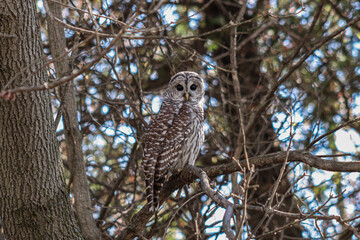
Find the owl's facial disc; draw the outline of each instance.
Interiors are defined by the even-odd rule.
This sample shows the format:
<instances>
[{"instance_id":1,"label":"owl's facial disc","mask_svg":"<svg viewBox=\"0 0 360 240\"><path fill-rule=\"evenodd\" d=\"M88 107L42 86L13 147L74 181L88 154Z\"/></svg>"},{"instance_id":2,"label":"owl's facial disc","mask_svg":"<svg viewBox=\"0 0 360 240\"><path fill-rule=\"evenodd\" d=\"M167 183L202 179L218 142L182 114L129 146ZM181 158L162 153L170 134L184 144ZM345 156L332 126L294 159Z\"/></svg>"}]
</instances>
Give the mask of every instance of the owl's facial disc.
<instances>
[{"instance_id":1,"label":"owl's facial disc","mask_svg":"<svg viewBox=\"0 0 360 240\"><path fill-rule=\"evenodd\" d=\"M168 96L175 100L184 101L193 101L197 102L201 100L203 98L204 92L204 84L202 79L197 73L191 72L179 72L171 78L169 85L168 92Z\"/></svg>"}]
</instances>

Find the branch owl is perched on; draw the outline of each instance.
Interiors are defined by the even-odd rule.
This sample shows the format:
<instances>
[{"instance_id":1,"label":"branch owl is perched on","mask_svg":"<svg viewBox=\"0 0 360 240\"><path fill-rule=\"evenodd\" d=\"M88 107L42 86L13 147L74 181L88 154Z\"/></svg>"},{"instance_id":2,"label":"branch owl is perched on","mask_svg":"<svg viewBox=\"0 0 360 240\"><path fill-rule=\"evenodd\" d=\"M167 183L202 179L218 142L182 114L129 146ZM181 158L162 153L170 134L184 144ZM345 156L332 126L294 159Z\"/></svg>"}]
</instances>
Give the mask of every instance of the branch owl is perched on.
<instances>
[{"instance_id":1,"label":"branch owl is perched on","mask_svg":"<svg viewBox=\"0 0 360 240\"><path fill-rule=\"evenodd\" d=\"M178 73L172 77L168 85L160 111L155 118L151 119L149 126L145 134L143 159L142 163L145 176L147 200L149 205L152 212L158 208L159 194L168 173L183 168L188 164L194 165L201 146L204 141L203 123L204 117L203 111L204 95L204 80L195 72L184 71Z\"/></svg>"}]
</instances>

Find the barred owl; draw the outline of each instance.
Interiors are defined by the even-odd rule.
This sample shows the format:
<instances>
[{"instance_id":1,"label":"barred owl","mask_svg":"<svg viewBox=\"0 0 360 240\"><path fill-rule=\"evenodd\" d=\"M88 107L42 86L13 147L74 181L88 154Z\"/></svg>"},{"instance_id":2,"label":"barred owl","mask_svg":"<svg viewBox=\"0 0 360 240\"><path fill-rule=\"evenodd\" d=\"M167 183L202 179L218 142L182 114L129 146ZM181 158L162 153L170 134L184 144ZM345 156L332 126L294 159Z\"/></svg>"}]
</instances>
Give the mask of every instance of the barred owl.
<instances>
[{"instance_id":1,"label":"barred owl","mask_svg":"<svg viewBox=\"0 0 360 240\"><path fill-rule=\"evenodd\" d=\"M159 202L159 194L168 173L173 173L189 164L194 165L201 146L204 140L203 123L204 116L203 112L204 94L204 80L195 72L184 71L178 73L172 77L168 85L159 113L151 120L148 128L145 134L143 158L142 162L145 178L147 199L151 211L157 210Z\"/></svg>"}]
</instances>

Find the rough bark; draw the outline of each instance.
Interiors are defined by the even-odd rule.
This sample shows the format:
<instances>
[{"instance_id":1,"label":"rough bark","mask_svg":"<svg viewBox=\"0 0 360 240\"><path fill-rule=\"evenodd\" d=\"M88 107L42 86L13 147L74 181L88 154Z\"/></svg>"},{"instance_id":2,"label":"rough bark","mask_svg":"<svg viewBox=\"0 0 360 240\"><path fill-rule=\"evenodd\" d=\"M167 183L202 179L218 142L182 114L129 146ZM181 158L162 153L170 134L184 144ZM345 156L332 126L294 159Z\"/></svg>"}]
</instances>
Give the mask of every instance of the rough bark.
<instances>
[{"instance_id":1,"label":"rough bark","mask_svg":"<svg viewBox=\"0 0 360 240\"><path fill-rule=\"evenodd\" d=\"M0 214L6 239L83 239L71 208L66 188L56 140L49 93L45 91L19 94L15 101L0 101ZM12 88L24 84L38 85L47 81L47 74L45 70L38 22L36 10L35 1L14 1L6 0L0 2L0 57L0 89Z\"/></svg>"},{"instance_id":2,"label":"rough bark","mask_svg":"<svg viewBox=\"0 0 360 240\"><path fill-rule=\"evenodd\" d=\"M60 94L63 107L62 109L65 134L67 158L70 164L70 168L72 183L72 190L74 197L74 206L80 227L85 239L100 239L100 232L95 223L91 204L91 200L87 178L84 159L82 149L82 135L80 131L77 116L77 111L73 81L61 86L61 92ZM48 15L47 17L49 42L51 50L52 58L57 59L55 62L56 77L59 78L71 74L69 59L68 55L66 53L66 42L64 30L62 26L54 20L55 17L61 20L61 6L55 3L49 2Z\"/></svg>"}]
</instances>

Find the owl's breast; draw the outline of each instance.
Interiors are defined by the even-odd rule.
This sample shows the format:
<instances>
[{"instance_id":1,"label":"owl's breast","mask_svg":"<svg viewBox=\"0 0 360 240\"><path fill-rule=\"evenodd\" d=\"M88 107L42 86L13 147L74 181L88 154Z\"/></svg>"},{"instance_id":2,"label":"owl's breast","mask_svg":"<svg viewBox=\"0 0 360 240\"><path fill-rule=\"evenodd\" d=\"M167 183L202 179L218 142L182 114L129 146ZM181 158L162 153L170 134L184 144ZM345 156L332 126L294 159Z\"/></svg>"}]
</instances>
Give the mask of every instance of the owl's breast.
<instances>
[{"instance_id":1,"label":"owl's breast","mask_svg":"<svg viewBox=\"0 0 360 240\"><path fill-rule=\"evenodd\" d=\"M188 108L185 112L188 119L188 124L186 128L183 133L184 137L181 150L180 150L176 160L171 167L171 171L175 171L176 169L183 168L188 164L194 165L199 153L201 147L204 141L203 120L203 114L200 108L193 106L187 106Z\"/></svg>"}]
</instances>

